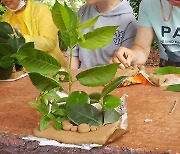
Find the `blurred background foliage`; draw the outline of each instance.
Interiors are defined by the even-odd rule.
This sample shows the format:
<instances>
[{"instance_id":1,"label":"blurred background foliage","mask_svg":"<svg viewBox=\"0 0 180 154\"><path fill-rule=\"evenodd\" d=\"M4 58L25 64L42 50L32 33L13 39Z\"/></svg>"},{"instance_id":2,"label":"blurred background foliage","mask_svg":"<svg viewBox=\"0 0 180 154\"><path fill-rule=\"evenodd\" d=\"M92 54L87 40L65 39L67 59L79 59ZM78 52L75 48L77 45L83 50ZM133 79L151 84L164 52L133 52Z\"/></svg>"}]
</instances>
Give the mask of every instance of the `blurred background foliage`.
<instances>
[{"instance_id":1,"label":"blurred background foliage","mask_svg":"<svg viewBox=\"0 0 180 154\"><path fill-rule=\"evenodd\" d=\"M57 0L62 4L65 2L76 11L85 3L85 0ZM131 6L132 6L134 13L136 17L136 19L137 19L139 7L139 5L141 1L142 0L127 0L129 1ZM50 10L55 2L55 0L35 0L41 2L45 4L49 7ZM0 4L0 16L4 13L5 9L5 7L1 5L3 4L1 2Z\"/></svg>"},{"instance_id":2,"label":"blurred background foliage","mask_svg":"<svg viewBox=\"0 0 180 154\"><path fill-rule=\"evenodd\" d=\"M62 5L65 1L66 3L66 4L72 8L73 8L73 9L76 13L77 11L85 2L85 0L58 0ZM137 18L135 19L138 19L139 7L139 3L140 5L141 0L128 0L133 9L135 17ZM50 11L55 2L55 0L35 0L41 2L48 6L49 10L50 8ZM0 5L0 22L2 18L2 14L4 13L6 9L2 4L1 2ZM155 38L152 45L152 49L154 50L157 49L157 41L156 43ZM64 47L63 46L63 45L60 44L60 46Z\"/></svg>"},{"instance_id":3,"label":"blurred background foliage","mask_svg":"<svg viewBox=\"0 0 180 154\"><path fill-rule=\"evenodd\" d=\"M0 22L2 18L2 15L5 11L6 9L2 4L1 2L0 5Z\"/></svg>"},{"instance_id":4,"label":"blurred background foliage","mask_svg":"<svg viewBox=\"0 0 180 154\"><path fill-rule=\"evenodd\" d=\"M137 19L138 19L139 7L141 0L128 0L130 4L133 9L134 14L136 18Z\"/></svg>"}]
</instances>

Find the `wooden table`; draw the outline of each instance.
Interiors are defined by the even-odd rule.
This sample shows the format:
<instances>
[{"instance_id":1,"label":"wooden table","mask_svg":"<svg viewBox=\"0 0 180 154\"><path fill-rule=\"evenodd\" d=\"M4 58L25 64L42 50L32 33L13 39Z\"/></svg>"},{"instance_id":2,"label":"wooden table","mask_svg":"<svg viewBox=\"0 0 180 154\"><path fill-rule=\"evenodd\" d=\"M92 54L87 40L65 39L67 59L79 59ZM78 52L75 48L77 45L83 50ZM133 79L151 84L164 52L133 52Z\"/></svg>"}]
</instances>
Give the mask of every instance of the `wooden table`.
<instances>
[{"instance_id":1,"label":"wooden table","mask_svg":"<svg viewBox=\"0 0 180 154\"><path fill-rule=\"evenodd\" d=\"M132 85L127 87L118 88L112 93L115 95L120 97L124 94L128 95L127 101L128 111L128 128L129 132L122 137L110 144L112 148L116 146L138 151L145 151L179 153L180 151L180 93L176 92L164 91L165 87L157 87L150 85L145 85L140 84L136 85ZM14 134L21 135L19 134L31 135L33 128L37 126L38 123L41 116L37 114L37 111L27 103L35 100L39 93L35 87L30 83L29 76L14 82L0 82L0 141L8 139L2 134L6 134L10 135ZM89 88L81 86L77 82L73 87L74 90L84 90L89 93L101 90L103 87L95 88ZM168 113L172 110L175 99L178 103L174 111L170 114ZM0 150L2 147L1 142L0 143Z\"/></svg>"}]
</instances>

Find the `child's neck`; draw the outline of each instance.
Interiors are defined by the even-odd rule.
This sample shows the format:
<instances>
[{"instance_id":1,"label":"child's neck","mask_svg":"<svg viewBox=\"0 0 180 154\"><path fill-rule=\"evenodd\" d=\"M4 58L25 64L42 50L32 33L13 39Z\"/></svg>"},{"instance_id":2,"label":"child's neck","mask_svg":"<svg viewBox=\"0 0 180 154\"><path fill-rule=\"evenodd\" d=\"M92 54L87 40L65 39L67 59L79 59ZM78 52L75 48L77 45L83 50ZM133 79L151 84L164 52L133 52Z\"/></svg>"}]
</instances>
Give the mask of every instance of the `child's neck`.
<instances>
[{"instance_id":1,"label":"child's neck","mask_svg":"<svg viewBox=\"0 0 180 154\"><path fill-rule=\"evenodd\" d=\"M121 3L122 0L106 0L102 3L100 3L96 5L97 10L101 13L104 13L110 11L116 7L119 3Z\"/></svg>"}]
</instances>

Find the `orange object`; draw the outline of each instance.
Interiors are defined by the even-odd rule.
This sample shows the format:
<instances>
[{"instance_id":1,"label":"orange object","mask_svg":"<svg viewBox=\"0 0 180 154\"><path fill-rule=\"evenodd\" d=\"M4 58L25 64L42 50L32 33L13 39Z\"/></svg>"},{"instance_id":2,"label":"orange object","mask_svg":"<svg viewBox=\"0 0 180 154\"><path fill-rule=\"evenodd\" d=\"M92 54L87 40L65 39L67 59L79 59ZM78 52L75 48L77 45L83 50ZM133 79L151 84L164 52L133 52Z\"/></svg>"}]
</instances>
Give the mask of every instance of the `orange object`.
<instances>
[{"instance_id":1,"label":"orange object","mask_svg":"<svg viewBox=\"0 0 180 154\"><path fill-rule=\"evenodd\" d=\"M134 76L132 82L134 83L138 83L147 84L147 79L140 73L138 73L138 74Z\"/></svg>"}]
</instances>

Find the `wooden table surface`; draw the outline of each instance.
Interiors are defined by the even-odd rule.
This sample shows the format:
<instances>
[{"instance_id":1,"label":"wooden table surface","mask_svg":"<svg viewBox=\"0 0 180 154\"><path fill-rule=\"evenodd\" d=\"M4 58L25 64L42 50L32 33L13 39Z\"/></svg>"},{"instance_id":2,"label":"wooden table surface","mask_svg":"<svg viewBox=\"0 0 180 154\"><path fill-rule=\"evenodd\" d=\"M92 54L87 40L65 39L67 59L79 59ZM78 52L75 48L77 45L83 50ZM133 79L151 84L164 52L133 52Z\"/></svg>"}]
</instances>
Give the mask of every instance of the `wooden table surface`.
<instances>
[{"instance_id":1,"label":"wooden table surface","mask_svg":"<svg viewBox=\"0 0 180 154\"><path fill-rule=\"evenodd\" d=\"M115 141L110 144L110 146L116 146L130 148L137 150L143 151L164 152L176 153L180 153L180 93L176 92L164 91L165 87L157 87L150 85L146 85L139 84L126 87L117 88L114 92L111 92L115 95L120 97L124 94L128 95L127 101L128 113L128 128L129 132L122 137ZM30 106L29 106L28 102L34 101L39 93L36 88L32 85L30 80L28 76L24 78L17 81L11 82L0 82L0 133L18 134L22 134L31 135L33 130L37 125L41 116L42 115L38 115L36 109ZM89 93L101 90L103 87L95 88L89 88L81 86L77 82L73 87L74 90L83 90ZM173 113L169 114L173 107L175 101L177 101L177 105Z\"/></svg>"}]
</instances>

